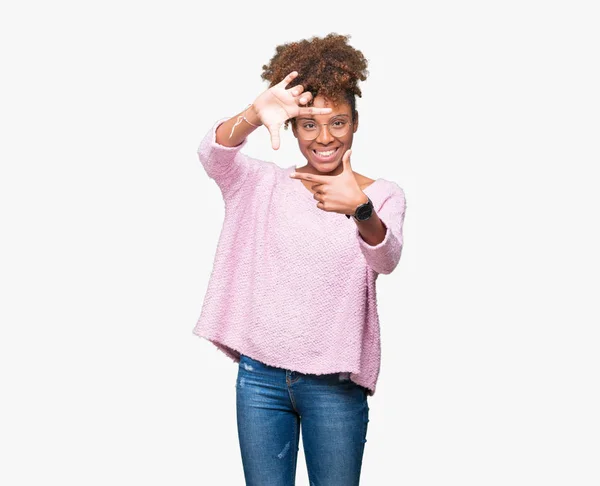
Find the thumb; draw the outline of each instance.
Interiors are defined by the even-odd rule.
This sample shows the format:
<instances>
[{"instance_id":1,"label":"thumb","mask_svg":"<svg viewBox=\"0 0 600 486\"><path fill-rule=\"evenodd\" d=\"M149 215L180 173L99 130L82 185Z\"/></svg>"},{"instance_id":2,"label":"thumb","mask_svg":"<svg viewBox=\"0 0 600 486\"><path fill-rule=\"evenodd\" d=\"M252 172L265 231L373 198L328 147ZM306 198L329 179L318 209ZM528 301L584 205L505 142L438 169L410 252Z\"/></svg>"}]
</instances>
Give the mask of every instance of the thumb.
<instances>
[{"instance_id":1,"label":"thumb","mask_svg":"<svg viewBox=\"0 0 600 486\"><path fill-rule=\"evenodd\" d=\"M274 150L278 150L280 146L280 137L279 130L281 125L280 124L276 124L274 125L270 125L267 127L270 133L271 139L272 147Z\"/></svg>"},{"instance_id":2,"label":"thumb","mask_svg":"<svg viewBox=\"0 0 600 486\"><path fill-rule=\"evenodd\" d=\"M345 153L342 160L343 166L343 170L346 171L352 171L350 160L350 157L352 153L352 149L348 149Z\"/></svg>"}]
</instances>

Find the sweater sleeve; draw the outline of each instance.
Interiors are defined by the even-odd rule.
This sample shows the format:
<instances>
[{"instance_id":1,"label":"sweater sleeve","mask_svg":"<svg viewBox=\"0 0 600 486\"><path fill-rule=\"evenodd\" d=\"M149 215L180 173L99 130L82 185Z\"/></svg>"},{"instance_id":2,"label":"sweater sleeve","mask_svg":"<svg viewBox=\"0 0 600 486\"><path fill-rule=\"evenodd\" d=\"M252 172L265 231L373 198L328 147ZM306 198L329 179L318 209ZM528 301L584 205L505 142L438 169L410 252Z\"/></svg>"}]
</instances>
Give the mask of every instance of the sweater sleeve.
<instances>
[{"instance_id":1,"label":"sweater sleeve","mask_svg":"<svg viewBox=\"0 0 600 486\"><path fill-rule=\"evenodd\" d=\"M373 246L368 244L361 236L357 225L356 232L360 248L369 266L376 272L382 274L389 274L395 269L399 262L401 256L403 245L403 225L405 214L406 204L404 191L394 182L394 191L384 200L380 208L376 211L386 228L386 232L383 241L378 244Z\"/></svg>"},{"instance_id":2,"label":"sweater sleeve","mask_svg":"<svg viewBox=\"0 0 600 486\"><path fill-rule=\"evenodd\" d=\"M197 151L198 157L208 176L217 183L225 200L229 199L244 183L252 172L258 168L261 161L247 156L239 150L247 144L247 138L237 146L231 147L221 145L216 142L216 131L219 126L230 118L222 118L216 122L203 139L200 144Z\"/></svg>"}]
</instances>

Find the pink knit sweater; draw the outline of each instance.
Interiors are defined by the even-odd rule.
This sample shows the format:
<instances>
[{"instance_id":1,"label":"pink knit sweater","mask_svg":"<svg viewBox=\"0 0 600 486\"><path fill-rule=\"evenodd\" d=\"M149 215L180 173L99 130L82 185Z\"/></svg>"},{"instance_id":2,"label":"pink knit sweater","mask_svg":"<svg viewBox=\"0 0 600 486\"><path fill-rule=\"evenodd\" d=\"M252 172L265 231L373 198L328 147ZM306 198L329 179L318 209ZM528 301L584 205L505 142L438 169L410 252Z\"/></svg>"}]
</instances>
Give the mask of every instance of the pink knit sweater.
<instances>
[{"instance_id":1,"label":"pink knit sweater","mask_svg":"<svg viewBox=\"0 0 600 486\"><path fill-rule=\"evenodd\" d=\"M363 190L372 200L376 212L387 228L385 239L376 246L369 245L361 237L354 219L318 208L311 192L299 180L288 177L297 165L282 168L274 163L255 159L240 152L248 140L235 147L226 147L216 143L216 129L225 119L216 122L199 145L198 156L208 176L216 182L224 198L225 216L201 313L193 332L209 341L237 363L241 353L272 366L310 374L348 373L352 381L367 388L369 395L374 395L380 368L381 345L376 296L376 280L379 273L388 274L398 265L403 245L403 224L406 206L404 192L396 183L380 178Z\"/></svg>"}]
</instances>

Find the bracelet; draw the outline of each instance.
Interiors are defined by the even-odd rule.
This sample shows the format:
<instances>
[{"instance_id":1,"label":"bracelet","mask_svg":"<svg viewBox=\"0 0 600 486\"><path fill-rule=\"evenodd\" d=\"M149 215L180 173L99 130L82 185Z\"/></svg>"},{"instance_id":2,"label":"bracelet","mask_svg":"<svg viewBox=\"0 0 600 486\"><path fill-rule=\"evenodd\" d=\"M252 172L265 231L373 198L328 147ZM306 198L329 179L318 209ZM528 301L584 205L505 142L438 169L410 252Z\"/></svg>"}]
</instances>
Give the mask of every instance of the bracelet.
<instances>
[{"instance_id":1,"label":"bracelet","mask_svg":"<svg viewBox=\"0 0 600 486\"><path fill-rule=\"evenodd\" d=\"M236 126L237 127L242 121L243 120L247 122L247 123L256 128L258 128L258 126L250 122L249 121L245 116L245 114L247 110L252 104L250 104L246 106L242 115L238 116L238 118L236 122L232 128L229 138L231 138L234 132Z\"/></svg>"},{"instance_id":2,"label":"bracelet","mask_svg":"<svg viewBox=\"0 0 600 486\"><path fill-rule=\"evenodd\" d=\"M253 104L249 104L245 109L244 111L243 118L247 123L256 128L260 127L256 125L255 125L248 120L245 116L245 114L247 110Z\"/></svg>"}]
</instances>

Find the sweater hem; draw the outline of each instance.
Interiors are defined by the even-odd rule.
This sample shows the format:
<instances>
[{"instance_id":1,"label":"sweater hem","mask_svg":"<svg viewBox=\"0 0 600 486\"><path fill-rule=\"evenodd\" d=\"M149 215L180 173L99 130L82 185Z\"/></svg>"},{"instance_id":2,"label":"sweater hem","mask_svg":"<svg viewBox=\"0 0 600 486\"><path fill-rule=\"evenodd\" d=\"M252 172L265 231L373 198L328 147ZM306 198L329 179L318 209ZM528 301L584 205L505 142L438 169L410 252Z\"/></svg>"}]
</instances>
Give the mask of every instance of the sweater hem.
<instances>
[{"instance_id":1,"label":"sweater hem","mask_svg":"<svg viewBox=\"0 0 600 486\"><path fill-rule=\"evenodd\" d=\"M224 339L206 334L196 328L192 331L197 336L206 340L211 343L220 351L236 363L240 363L240 355L243 354L248 356L269 366L284 369L289 369L285 365L266 359L254 353L252 356L243 350L226 343ZM307 374L320 375L342 373L349 374L350 380L356 384L364 388L368 396L373 396L375 392L375 388L363 382L359 377L358 372L345 370L341 371L324 372L318 373L304 369L293 369L297 372Z\"/></svg>"}]
</instances>

